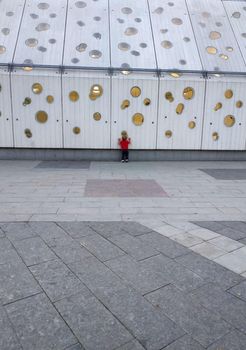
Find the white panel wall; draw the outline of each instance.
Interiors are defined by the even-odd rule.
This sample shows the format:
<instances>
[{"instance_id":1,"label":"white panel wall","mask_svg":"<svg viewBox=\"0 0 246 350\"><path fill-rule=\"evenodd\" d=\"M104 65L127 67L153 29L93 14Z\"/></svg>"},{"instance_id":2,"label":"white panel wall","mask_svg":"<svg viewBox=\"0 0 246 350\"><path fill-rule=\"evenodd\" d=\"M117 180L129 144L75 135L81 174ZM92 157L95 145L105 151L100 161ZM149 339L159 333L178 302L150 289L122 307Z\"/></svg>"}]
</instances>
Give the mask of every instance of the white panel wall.
<instances>
[{"instance_id":1,"label":"white panel wall","mask_svg":"<svg viewBox=\"0 0 246 350\"><path fill-rule=\"evenodd\" d=\"M62 59L64 37L67 1L68 0L50 0L47 2L43 2L39 0L27 0L19 35L14 61L15 63L20 64L25 63L26 60L30 61L35 64L46 65L61 65ZM31 47L28 42L31 38Z\"/></svg>"},{"instance_id":2,"label":"white panel wall","mask_svg":"<svg viewBox=\"0 0 246 350\"><path fill-rule=\"evenodd\" d=\"M112 77L112 116L111 139L111 146L113 149L118 148L117 141L121 134L121 131L126 130L132 139L132 148L137 149L156 149L157 114L158 94L158 80L154 75L140 74L131 74L127 76L120 74ZM144 117L144 123L138 127L133 123L132 118L135 113L141 113ZM135 86L140 87L141 91L141 95L138 97L132 97L130 92L132 87ZM130 101L130 106L122 111L121 107L122 103L126 99ZM144 105L144 98L148 98L152 101L148 107Z\"/></svg>"},{"instance_id":3,"label":"white panel wall","mask_svg":"<svg viewBox=\"0 0 246 350\"><path fill-rule=\"evenodd\" d=\"M152 0L149 2L150 6L150 11L152 22L153 31L158 67L161 69L173 69L196 70L201 70L202 68L201 63L192 28L185 0L178 0L171 2L168 0Z\"/></svg>"},{"instance_id":4,"label":"white panel wall","mask_svg":"<svg viewBox=\"0 0 246 350\"><path fill-rule=\"evenodd\" d=\"M39 71L25 72L22 70L14 70L11 75L13 112L15 147L49 148L63 148L62 135L62 115L61 92L61 77L59 71ZM36 121L35 115L39 111L45 111L48 115L48 119L46 123L42 124ZM42 93L38 95L32 92L32 85L35 83L39 83L42 85L43 89ZM54 102L50 105L45 98L51 94L54 98ZM31 98L31 104L23 106L23 102L26 97ZM25 134L25 129L29 129L33 136L29 139Z\"/></svg>"},{"instance_id":5,"label":"white panel wall","mask_svg":"<svg viewBox=\"0 0 246 350\"><path fill-rule=\"evenodd\" d=\"M9 74L7 70L1 69L0 72L0 147L13 147L13 137L12 116L11 106L10 89L10 78Z\"/></svg>"},{"instance_id":6,"label":"white panel wall","mask_svg":"<svg viewBox=\"0 0 246 350\"><path fill-rule=\"evenodd\" d=\"M222 71L241 72L245 71L245 64L234 35L221 0L204 0L200 1L194 0L187 0L188 7L192 22L194 31L197 41L198 46L204 69L208 71ZM215 54L209 54L207 50L211 51Z\"/></svg>"},{"instance_id":7,"label":"white panel wall","mask_svg":"<svg viewBox=\"0 0 246 350\"><path fill-rule=\"evenodd\" d=\"M147 0L140 0L136 1L128 0L110 0L110 14L111 36L111 52L112 66L115 67L129 66L133 68L156 68L156 61L150 21L149 12Z\"/></svg>"},{"instance_id":8,"label":"white panel wall","mask_svg":"<svg viewBox=\"0 0 246 350\"><path fill-rule=\"evenodd\" d=\"M65 148L110 148L110 97L111 93L110 82L110 78L107 73L93 72L86 72L66 71L62 78L63 102L64 124L64 144ZM95 100L91 100L89 97L92 85L99 85L103 88L103 94ZM79 99L74 102L69 99L69 95L71 91L76 91L79 95ZM98 111L101 115L101 120L97 121L92 116ZM80 128L80 133L76 135L73 131L74 127Z\"/></svg>"},{"instance_id":9,"label":"white panel wall","mask_svg":"<svg viewBox=\"0 0 246 350\"><path fill-rule=\"evenodd\" d=\"M160 82L159 99L158 130L158 149L200 149L201 147L204 105L205 81L202 76L183 76L179 78L174 78L167 76L162 77ZM183 96L183 92L186 87L191 87L194 91L194 97L190 100L186 100ZM184 109L182 114L176 114L176 108L180 103L184 105ZM173 99L172 103L166 99L166 93L172 93ZM195 125L194 129L189 128L189 123L194 121ZM167 137L166 132L171 131L171 137Z\"/></svg>"},{"instance_id":10,"label":"white panel wall","mask_svg":"<svg viewBox=\"0 0 246 350\"><path fill-rule=\"evenodd\" d=\"M241 150L245 149L246 139L246 99L245 97L246 81L244 77L240 78L220 77L211 76L207 83L207 87L204 125L203 134L203 142L202 149L225 150ZM233 127L228 127L224 125L224 119L227 115L231 115L235 117L236 121ZM229 89L233 91L233 97L230 99L225 98L225 91ZM243 104L242 108L236 108L236 102L241 100ZM222 103L222 108L216 111L214 109L217 103ZM218 133L219 138L217 141L212 138L213 133Z\"/></svg>"}]
</instances>

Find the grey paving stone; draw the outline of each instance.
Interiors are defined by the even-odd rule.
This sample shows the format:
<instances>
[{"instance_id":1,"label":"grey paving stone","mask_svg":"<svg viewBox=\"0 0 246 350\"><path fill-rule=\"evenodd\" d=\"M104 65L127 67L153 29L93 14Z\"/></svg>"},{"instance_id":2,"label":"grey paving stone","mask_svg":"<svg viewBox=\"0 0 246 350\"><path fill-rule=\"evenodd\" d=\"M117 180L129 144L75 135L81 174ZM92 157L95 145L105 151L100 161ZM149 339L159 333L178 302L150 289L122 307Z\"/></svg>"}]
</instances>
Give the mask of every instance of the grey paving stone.
<instances>
[{"instance_id":1,"label":"grey paving stone","mask_svg":"<svg viewBox=\"0 0 246 350\"><path fill-rule=\"evenodd\" d=\"M102 238L99 234L95 233L95 234L82 238L79 240L80 244L88 250L99 259L102 261L105 261L125 254L123 251L113 244L111 243L103 237Z\"/></svg>"},{"instance_id":2,"label":"grey paving stone","mask_svg":"<svg viewBox=\"0 0 246 350\"><path fill-rule=\"evenodd\" d=\"M60 261L55 260L33 266L30 269L34 276L51 300L53 302L59 300L63 298L77 293L85 288L79 279L69 270L67 266Z\"/></svg>"},{"instance_id":3,"label":"grey paving stone","mask_svg":"<svg viewBox=\"0 0 246 350\"><path fill-rule=\"evenodd\" d=\"M15 223L6 223L1 225L2 230L4 231L6 235L12 242L17 241L24 239L33 237L37 235L27 223L17 222Z\"/></svg>"},{"instance_id":4,"label":"grey paving stone","mask_svg":"<svg viewBox=\"0 0 246 350\"><path fill-rule=\"evenodd\" d=\"M0 226L0 238L1 238L5 237L5 233L4 232L1 228ZM0 225L1 225L1 224L0 223Z\"/></svg>"},{"instance_id":5,"label":"grey paving stone","mask_svg":"<svg viewBox=\"0 0 246 350\"><path fill-rule=\"evenodd\" d=\"M68 237L64 230L55 223L53 222L29 222L29 225L32 230L38 235L42 237L46 242L49 242L49 238L51 241L53 238L64 237Z\"/></svg>"},{"instance_id":6,"label":"grey paving stone","mask_svg":"<svg viewBox=\"0 0 246 350\"><path fill-rule=\"evenodd\" d=\"M91 228L99 234L106 238L115 235L117 235L126 233L127 232L123 229L126 228L129 223L127 222L111 221L113 222L105 221L103 222L90 222L89 225Z\"/></svg>"},{"instance_id":7,"label":"grey paving stone","mask_svg":"<svg viewBox=\"0 0 246 350\"><path fill-rule=\"evenodd\" d=\"M246 236L246 222L238 221L221 221L219 222L226 226L232 228L233 230L240 231L245 234L245 238Z\"/></svg>"},{"instance_id":8,"label":"grey paving stone","mask_svg":"<svg viewBox=\"0 0 246 350\"><path fill-rule=\"evenodd\" d=\"M108 261L105 264L119 276L130 284L143 295L159 288L171 282L161 271L157 271L148 267L150 266L144 265L139 262L134 261L131 257L127 256L122 256L122 257Z\"/></svg>"},{"instance_id":9,"label":"grey paving stone","mask_svg":"<svg viewBox=\"0 0 246 350\"><path fill-rule=\"evenodd\" d=\"M1 253L5 251L13 248L12 244L11 243L7 238L3 237L4 238L0 238L0 253Z\"/></svg>"},{"instance_id":10,"label":"grey paving stone","mask_svg":"<svg viewBox=\"0 0 246 350\"><path fill-rule=\"evenodd\" d=\"M0 306L0 349L3 350L22 350L22 348L15 334L11 324L5 311L3 307Z\"/></svg>"},{"instance_id":11,"label":"grey paving stone","mask_svg":"<svg viewBox=\"0 0 246 350\"><path fill-rule=\"evenodd\" d=\"M57 308L84 347L89 350L112 350L132 339L133 337L109 311L87 290L75 295L64 299L55 303Z\"/></svg>"},{"instance_id":12,"label":"grey paving stone","mask_svg":"<svg viewBox=\"0 0 246 350\"><path fill-rule=\"evenodd\" d=\"M162 309L167 316L181 327L205 348L230 331L230 326L223 320L211 311L209 311L203 307L192 298L178 291L174 286L170 285L149 294L145 297L156 307Z\"/></svg>"},{"instance_id":13,"label":"grey paving stone","mask_svg":"<svg viewBox=\"0 0 246 350\"><path fill-rule=\"evenodd\" d=\"M128 233L133 236L136 236L152 232L152 229L149 228L139 223L135 222L124 222L124 230Z\"/></svg>"},{"instance_id":14,"label":"grey paving stone","mask_svg":"<svg viewBox=\"0 0 246 350\"><path fill-rule=\"evenodd\" d=\"M212 345L207 349L209 350L245 350L246 346L246 335L241 333L242 332L234 331L227 334L223 337L217 341Z\"/></svg>"},{"instance_id":15,"label":"grey paving stone","mask_svg":"<svg viewBox=\"0 0 246 350\"><path fill-rule=\"evenodd\" d=\"M1 250L0 253L0 264L4 264L8 263L13 264L17 264L18 262L22 262L20 257L14 249L7 249L5 250Z\"/></svg>"},{"instance_id":16,"label":"grey paving stone","mask_svg":"<svg viewBox=\"0 0 246 350\"><path fill-rule=\"evenodd\" d=\"M185 335L170 345L165 348L165 350L205 350L205 348L203 347L197 342L188 335Z\"/></svg>"},{"instance_id":17,"label":"grey paving stone","mask_svg":"<svg viewBox=\"0 0 246 350\"><path fill-rule=\"evenodd\" d=\"M209 310L216 312L225 320L229 323L234 327L243 332L246 333L246 302L239 299L231 294L224 291L216 285L210 283L200 288L195 291L193 291L192 296L202 305Z\"/></svg>"},{"instance_id":18,"label":"grey paving stone","mask_svg":"<svg viewBox=\"0 0 246 350\"><path fill-rule=\"evenodd\" d=\"M144 349L140 343L136 340L134 340L130 342L122 346L121 346L115 350L144 350Z\"/></svg>"},{"instance_id":19,"label":"grey paving stone","mask_svg":"<svg viewBox=\"0 0 246 350\"><path fill-rule=\"evenodd\" d=\"M150 232L152 233L145 234L140 236L139 239L140 239L147 244L153 247L158 251L171 258L175 258L189 253L191 251L178 243L177 243L170 239L161 235L161 234L154 232Z\"/></svg>"},{"instance_id":20,"label":"grey paving stone","mask_svg":"<svg viewBox=\"0 0 246 350\"><path fill-rule=\"evenodd\" d=\"M243 244L246 245L246 238L242 238L244 239L240 239L237 241Z\"/></svg>"},{"instance_id":21,"label":"grey paving stone","mask_svg":"<svg viewBox=\"0 0 246 350\"><path fill-rule=\"evenodd\" d=\"M246 180L246 169L198 169L201 171L209 175L218 180Z\"/></svg>"},{"instance_id":22,"label":"grey paving stone","mask_svg":"<svg viewBox=\"0 0 246 350\"><path fill-rule=\"evenodd\" d=\"M13 242L14 245L18 253L22 258L27 266L29 266L54 259L58 258L56 256L49 248L40 237L33 237L35 238L31 238Z\"/></svg>"},{"instance_id":23,"label":"grey paving stone","mask_svg":"<svg viewBox=\"0 0 246 350\"><path fill-rule=\"evenodd\" d=\"M167 260L165 256L161 255L152 257L141 262L142 268L158 272L168 281L174 285L179 289L186 292L196 289L206 283L200 276L191 271L187 269L183 266L172 260Z\"/></svg>"},{"instance_id":24,"label":"grey paving stone","mask_svg":"<svg viewBox=\"0 0 246 350\"><path fill-rule=\"evenodd\" d=\"M222 235L230 238L236 240L238 240L246 237L246 234L241 231L239 231L235 229L228 227L224 227L224 228L217 231L218 233Z\"/></svg>"},{"instance_id":25,"label":"grey paving stone","mask_svg":"<svg viewBox=\"0 0 246 350\"><path fill-rule=\"evenodd\" d=\"M243 281L237 285L232 288L228 290L228 292L241 299L245 301L246 303L246 280Z\"/></svg>"},{"instance_id":26,"label":"grey paving stone","mask_svg":"<svg viewBox=\"0 0 246 350\"><path fill-rule=\"evenodd\" d=\"M15 261L13 264L13 262L0 265L0 301L3 305L14 301L20 299L39 293L41 290L37 283L27 268L22 261Z\"/></svg>"},{"instance_id":27,"label":"grey paving stone","mask_svg":"<svg viewBox=\"0 0 246 350\"><path fill-rule=\"evenodd\" d=\"M64 350L85 350L83 346L82 348L82 345L78 343L79 344L77 344L70 346Z\"/></svg>"},{"instance_id":28,"label":"grey paving stone","mask_svg":"<svg viewBox=\"0 0 246 350\"><path fill-rule=\"evenodd\" d=\"M89 226L89 223L83 222L58 222L57 224L63 229L73 238L79 238L87 236L92 234L96 232Z\"/></svg>"},{"instance_id":29,"label":"grey paving stone","mask_svg":"<svg viewBox=\"0 0 246 350\"><path fill-rule=\"evenodd\" d=\"M28 350L36 349L40 350L63 349L71 345L76 343L76 339L68 327L48 299L43 293L38 295L24 299L8 305L5 307L18 337L22 345L23 349Z\"/></svg>"},{"instance_id":30,"label":"grey paving stone","mask_svg":"<svg viewBox=\"0 0 246 350\"><path fill-rule=\"evenodd\" d=\"M226 290L227 289L239 283L243 280L243 277L221 266L214 262L194 253L189 254L181 257L176 258L176 261L195 273L201 277L205 280L209 282L217 283L220 287Z\"/></svg>"},{"instance_id":31,"label":"grey paving stone","mask_svg":"<svg viewBox=\"0 0 246 350\"><path fill-rule=\"evenodd\" d=\"M60 161L44 161L40 162L36 167L35 165L35 169L77 169L89 169L90 167L90 162L88 161L62 161L58 160Z\"/></svg>"},{"instance_id":32,"label":"grey paving stone","mask_svg":"<svg viewBox=\"0 0 246 350\"><path fill-rule=\"evenodd\" d=\"M216 232L217 232L225 228L225 227L222 223L214 221L195 221L191 223L198 225L200 227L205 228L211 231Z\"/></svg>"},{"instance_id":33,"label":"grey paving stone","mask_svg":"<svg viewBox=\"0 0 246 350\"><path fill-rule=\"evenodd\" d=\"M115 235L108 238L110 241L116 245L125 252L137 260L141 260L159 254L159 252L155 249L146 244L138 239L126 233L127 234Z\"/></svg>"}]
</instances>

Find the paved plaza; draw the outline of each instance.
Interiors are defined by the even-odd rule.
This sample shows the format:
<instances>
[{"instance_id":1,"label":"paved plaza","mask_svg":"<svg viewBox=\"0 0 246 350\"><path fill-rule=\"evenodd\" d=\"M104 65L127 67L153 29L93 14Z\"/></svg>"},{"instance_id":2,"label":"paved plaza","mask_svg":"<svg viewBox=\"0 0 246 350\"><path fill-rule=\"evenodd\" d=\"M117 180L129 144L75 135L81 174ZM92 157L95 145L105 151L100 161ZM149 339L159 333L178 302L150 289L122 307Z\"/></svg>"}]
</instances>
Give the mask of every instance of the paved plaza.
<instances>
[{"instance_id":1,"label":"paved plaza","mask_svg":"<svg viewBox=\"0 0 246 350\"><path fill-rule=\"evenodd\" d=\"M0 161L0 350L205 350L246 350L246 162L144 162L124 164L112 162L80 162Z\"/></svg>"}]
</instances>

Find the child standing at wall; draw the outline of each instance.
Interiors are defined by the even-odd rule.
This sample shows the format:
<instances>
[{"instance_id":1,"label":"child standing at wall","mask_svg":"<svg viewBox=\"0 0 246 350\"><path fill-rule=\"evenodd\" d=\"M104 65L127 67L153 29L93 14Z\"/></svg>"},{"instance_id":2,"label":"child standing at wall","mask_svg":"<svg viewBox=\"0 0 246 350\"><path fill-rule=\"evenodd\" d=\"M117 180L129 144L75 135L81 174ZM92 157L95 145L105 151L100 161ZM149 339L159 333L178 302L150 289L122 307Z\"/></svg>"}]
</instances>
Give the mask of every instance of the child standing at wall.
<instances>
[{"instance_id":1,"label":"child standing at wall","mask_svg":"<svg viewBox=\"0 0 246 350\"><path fill-rule=\"evenodd\" d=\"M129 158L129 153L128 148L131 143L131 139L129 138L127 133L126 131L122 131L121 134L121 138L118 139L118 143L120 147L122 152L122 156L121 160L122 164L124 162L128 162Z\"/></svg>"}]
</instances>

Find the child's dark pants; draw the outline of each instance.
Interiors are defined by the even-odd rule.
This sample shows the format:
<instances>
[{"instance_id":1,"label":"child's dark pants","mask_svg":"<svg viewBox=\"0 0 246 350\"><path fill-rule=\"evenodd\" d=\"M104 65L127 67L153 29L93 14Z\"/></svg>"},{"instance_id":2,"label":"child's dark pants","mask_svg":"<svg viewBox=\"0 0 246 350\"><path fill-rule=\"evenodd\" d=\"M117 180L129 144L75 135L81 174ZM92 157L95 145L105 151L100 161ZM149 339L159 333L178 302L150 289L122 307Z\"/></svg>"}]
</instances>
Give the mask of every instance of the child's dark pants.
<instances>
[{"instance_id":1,"label":"child's dark pants","mask_svg":"<svg viewBox=\"0 0 246 350\"><path fill-rule=\"evenodd\" d=\"M122 160L128 160L129 152L128 150L122 150Z\"/></svg>"}]
</instances>

